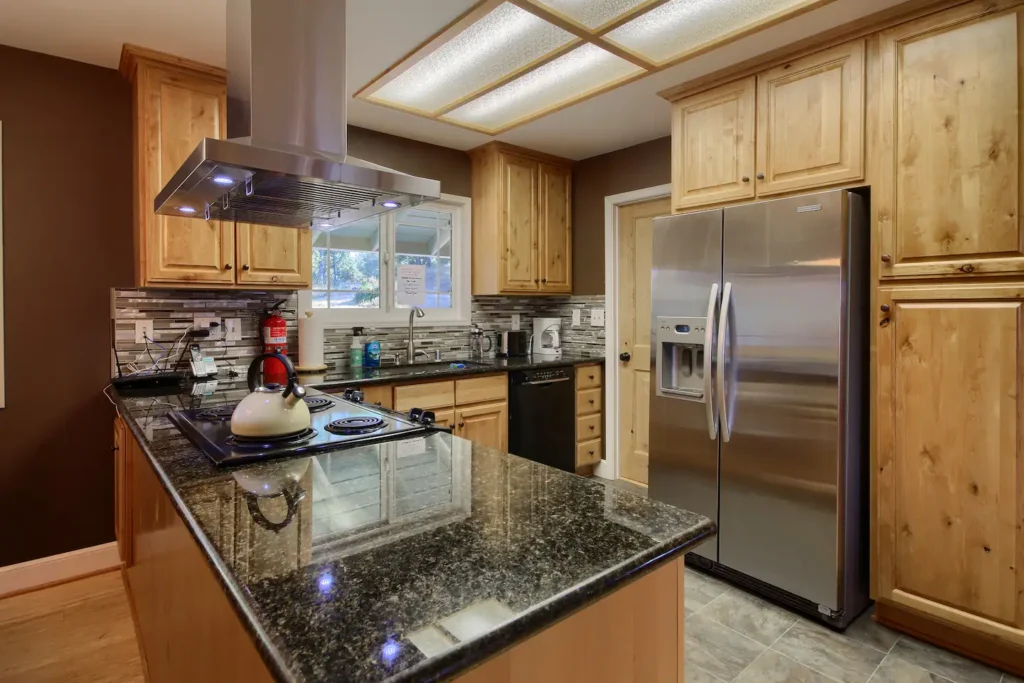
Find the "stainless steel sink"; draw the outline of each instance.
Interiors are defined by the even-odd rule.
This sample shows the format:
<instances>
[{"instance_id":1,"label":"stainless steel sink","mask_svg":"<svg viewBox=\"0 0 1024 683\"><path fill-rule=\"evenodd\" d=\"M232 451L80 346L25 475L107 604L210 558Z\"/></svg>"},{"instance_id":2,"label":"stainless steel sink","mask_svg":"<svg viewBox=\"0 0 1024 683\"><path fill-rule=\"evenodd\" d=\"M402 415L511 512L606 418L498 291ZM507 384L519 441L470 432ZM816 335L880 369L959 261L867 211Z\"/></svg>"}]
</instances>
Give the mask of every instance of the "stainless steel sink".
<instances>
[{"instance_id":1,"label":"stainless steel sink","mask_svg":"<svg viewBox=\"0 0 1024 683\"><path fill-rule=\"evenodd\" d=\"M454 360L421 362L408 365L396 365L382 366L373 370L377 376L413 376L437 373L441 371L451 369L455 371L459 370L455 366L461 365L467 368L487 367L488 363L458 359Z\"/></svg>"}]
</instances>

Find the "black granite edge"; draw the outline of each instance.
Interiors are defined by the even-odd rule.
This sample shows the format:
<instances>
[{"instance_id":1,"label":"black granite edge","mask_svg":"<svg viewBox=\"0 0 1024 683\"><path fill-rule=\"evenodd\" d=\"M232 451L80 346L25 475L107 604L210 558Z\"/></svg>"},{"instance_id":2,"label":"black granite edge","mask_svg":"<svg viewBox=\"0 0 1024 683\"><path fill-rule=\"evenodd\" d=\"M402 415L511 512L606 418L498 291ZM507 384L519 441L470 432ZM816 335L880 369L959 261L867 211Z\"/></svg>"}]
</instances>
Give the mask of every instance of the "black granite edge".
<instances>
[{"instance_id":1,"label":"black granite edge","mask_svg":"<svg viewBox=\"0 0 1024 683\"><path fill-rule=\"evenodd\" d=\"M161 485L170 498L174 507L183 520L185 526L200 548L217 581L225 591L229 601L242 624L251 637L261 658L275 679L283 683L300 683L301 679L296 678L289 663L273 643L272 637L262 628L252 606L247 600L244 593L235 581L230 569L225 565L222 558L171 483L165 471L151 451L149 441L136 420L130 417L130 409L115 392L118 413L126 423L154 470Z\"/></svg>"},{"instance_id":2,"label":"black granite edge","mask_svg":"<svg viewBox=\"0 0 1024 683\"><path fill-rule=\"evenodd\" d=\"M568 589L530 608L482 636L419 663L387 679L384 683L432 683L451 678L462 673L553 625L557 622L593 604L614 590L619 589L646 575L717 532L715 523L707 519L704 525L693 528L683 537L664 542L611 568L594 579Z\"/></svg>"},{"instance_id":3,"label":"black granite edge","mask_svg":"<svg viewBox=\"0 0 1024 683\"><path fill-rule=\"evenodd\" d=\"M486 359L486 365L457 368L441 369L436 372L404 375L400 374L390 374L385 376L315 381L303 381L303 374L299 376L304 386L325 390L336 388L385 384L408 381L426 381L468 375L505 373L516 370L535 369L545 367L557 367L599 364L603 365L605 361L604 357L574 357L559 359L526 361L511 367L491 363L496 359ZM312 375L333 373L309 373ZM386 368L396 367L390 365Z\"/></svg>"}]
</instances>

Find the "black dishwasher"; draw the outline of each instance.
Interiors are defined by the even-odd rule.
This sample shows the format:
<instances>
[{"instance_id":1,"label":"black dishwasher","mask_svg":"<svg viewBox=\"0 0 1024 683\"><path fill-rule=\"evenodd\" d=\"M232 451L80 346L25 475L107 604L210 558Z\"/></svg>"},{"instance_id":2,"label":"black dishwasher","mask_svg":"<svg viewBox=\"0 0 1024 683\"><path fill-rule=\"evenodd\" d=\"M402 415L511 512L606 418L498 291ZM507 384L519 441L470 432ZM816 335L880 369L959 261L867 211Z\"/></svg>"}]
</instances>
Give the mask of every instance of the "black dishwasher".
<instances>
[{"instance_id":1,"label":"black dishwasher","mask_svg":"<svg viewBox=\"0 0 1024 683\"><path fill-rule=\"evenodd\" d=\"M514 371L509 373L509 451L513 454L569 472L575 472L575 393L573 367L562 367Z\"/></svg>"}]
</instances>

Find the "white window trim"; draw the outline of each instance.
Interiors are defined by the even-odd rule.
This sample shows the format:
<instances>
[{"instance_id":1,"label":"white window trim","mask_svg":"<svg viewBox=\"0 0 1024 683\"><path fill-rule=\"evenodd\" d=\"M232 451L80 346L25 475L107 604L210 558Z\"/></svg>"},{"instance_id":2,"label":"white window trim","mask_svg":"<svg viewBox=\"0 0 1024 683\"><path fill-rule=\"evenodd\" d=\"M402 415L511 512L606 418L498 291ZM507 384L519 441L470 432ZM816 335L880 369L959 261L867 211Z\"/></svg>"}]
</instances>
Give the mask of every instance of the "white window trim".
<instances>
[{"instance_id":1,"label":"white window trim","mask_svg":"<svg viewBox=\"0 0 1024 683\"><path fill-rule=\"evenodd\" d=\"M426 315L419 324L423 325L446 324L469 324L471 315L472 200L468 197L442 193L438 200L419 204L417 208L434 208L452 212L452 309L426 308ZM355 308L342 309L312 308L312 290L299 290L298 295L298 307L300 317L308 311L314 311L317 318L329 326L346 327L358 326L391 327L406 326L408 322L409 309L396 308L393 304L393 277L381 277L381 301L385 303L385 308L376 310ZM390 238L382 242L387 245L381 255L382 265L390 263L395 255L390 253L391 243ZM394 211L384 216L394 216Z\"/></svg>"}]
</instances>

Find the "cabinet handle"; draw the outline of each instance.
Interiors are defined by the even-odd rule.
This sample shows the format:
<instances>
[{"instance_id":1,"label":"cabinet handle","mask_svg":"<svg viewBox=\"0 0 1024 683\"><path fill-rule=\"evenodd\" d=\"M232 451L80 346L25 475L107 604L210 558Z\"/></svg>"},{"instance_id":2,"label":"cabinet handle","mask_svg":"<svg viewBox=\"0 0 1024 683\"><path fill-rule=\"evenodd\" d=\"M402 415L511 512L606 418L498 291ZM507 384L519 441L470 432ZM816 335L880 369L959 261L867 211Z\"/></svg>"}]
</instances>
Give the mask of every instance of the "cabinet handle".
<instances>
[{"instance_id":1,"label":"cabinet handle","mask_svg":"<svg viewBox=\"0 0 1024 683\"><path fill-rule=\"evenodd\" d=\"M959 268L959 270L965 273L970 273L974 272L975 269L973 265L969 264L965 264Z\"/></svg>"},{"instance_id":2,"label":"cabinet handle","mask_svg":"<svg viewBox=\"0 0 1024 683\"><path fill-rule=\"evenodd\" d=\"M760 180L763 180L765 177L764 173L757 173L756 178Z\"/></svg>"},{"instance_id":3,"label":"cabinet handle","mask_svg":"<svg viewBox=\"0 0 1024 683\"><path fill-rule=\"evenodd\" d=\"M589 402L592 406L595 402L595 400L591 399L590 398Z\"/></svg>"},{"instance_id":4,"label":"cabinet handle","mask_svg":"<svg viewBox=\"0 0 1024 683\"><path fill-rule=\"evenodd\" d=\"M278 282L279 280L279 276L273 276L272 279L273 282Z\"/></svg>"},{"instance_id":5,"label":"cabinet handle","mask_svg":"<svg viewBox=\"0 0 1024 683\"><path fill-rule=\"evenodd\" d=\"M594 450L590 450L588 451L589 455L594 455L595 453L595 451Z\"/></svg>"},{"instance_id":6,"label":"cabinet handle","mask_svg":"<svg viewBox=\"0 0 1024 683\"><path fill-rule=\"evenodd\" d=\"M880 306L880 310L884 313L888 313L890 310L890 306L887 304L883 304Z\"/></svg>"},{"instance_id":7,"label":"cabinet handle","mask_svg":"<svg viewBox=\"0 0 1024 683\"><path fill-rule=\"evenodd\" d=\"M244 264L242 268L242 269L246 271L250 270L250 268L249 264Z\"/></svg>"},{"instance_id":8,"label":"cabinet handle","mask_svg":"<svg viewBox=\"0 0 1024 683\"><path fill-rule=\"evenodd\" d=\"M233 268L232 264L228 263L224 266L225 271L226 270L230 270Z\"/></svg>"},{"instance_id":9,"label":"cabinet handle","mask_svg":"<svg viewBox=\"0 0 1024 683\"><path fill-rule=\"evenodd\" d=\"M595 426L591 425L590 424L589 428L592 432L595 428Z\"/></svg>"},{"instance_id":10,"label":"cabinet handle","mask_svg":"<svg viewBox=\"0 0 1024 683\"><path fill-rule=\"evenodd\" d=\"M535 279L535 281L534 279L535 283L539 283L539 279Z\"/></svg>"},{"instance_id":11,"label":"cabinet handle","mask_svg":"<svg viewBox=\"0 0 1024 683\"><path fill-rule=\"evenodd\" d=\"M460 422L459 421L458 426L460 429L465 427L465 422Z\"/></svg>"},{"instance_id":12,"label":"cabinet handle","mask_svg":"<svg viewBox=\"0 0 1024 683\"><path fill-rule=\"evenodd\" d=\"M889 254L882 254L881 257L881 261L885 263L889 263L891 259Z\"/></svg>"},{"instance_id":13,"label":"cabinet handle","mask_svg":"<svg viewBox=\"0 0 1024 683\"><path fill-rule=\"evenodd\" d=\"M590 375L588 375L588 377L590 380L594 380L595 378L596 377L592 374Z\"/></svg>"},{"instance_id":14,"label":"cabinet handle","mask_svg":"<svg viewBox=\"0 0 1024 683\"><path fill-rule=\"evenodd\" d=\"M750 181L750 180L749 176L743 176L742 178L742 182L746 183Z\"/></svg>"},{"instance_id":15,"label":"cabinet handle","mask_svg":"<svg viewBox=\"0 0 1024 683\"><path fill-rule=\"evenodd\" d=\"M546 278L543 278L541 281L542 283L546 283L547 282Z\"/></svg>"}]
</instances>

